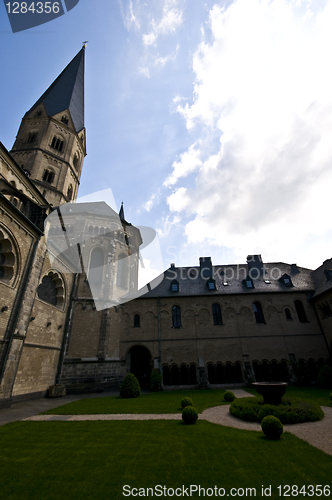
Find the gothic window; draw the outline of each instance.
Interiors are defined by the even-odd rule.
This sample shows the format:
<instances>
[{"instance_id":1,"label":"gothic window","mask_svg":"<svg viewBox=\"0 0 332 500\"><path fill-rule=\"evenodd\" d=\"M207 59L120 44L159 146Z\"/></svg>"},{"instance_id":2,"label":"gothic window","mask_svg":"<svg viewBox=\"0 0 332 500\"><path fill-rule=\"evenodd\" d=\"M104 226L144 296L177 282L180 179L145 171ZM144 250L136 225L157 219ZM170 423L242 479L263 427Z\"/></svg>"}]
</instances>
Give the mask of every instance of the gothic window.
<instances>
[{"instance_id":1,"label":"gothic window","mask_svg":"<svg viewBox=\"0 0 332 500\"><path fill-rule=\"evenodd\" d=\"M60 138L56 136L54 136L51 143L51 147L59 151L60 152L62 152L64 143L64 141Z\"/></svg>"},{"instance_id":2,"label":"gothic window","mask_svg":"<svg viewBox=\"0 0 332 500\"><path fill-rule=\"evenodd\" d=\"M222 320L221 309L219 304L216 303L212 305L212 307L213 321L214 325L222 325Z\"/></svg>"},{"instance_id":3,"label":"gothic window","mask_svg":"<svg viewBox=\"0 0 332 500\"><path fill-rule=\"evenodd\" d=\"M172 327L175 328L180 328L181 326L181 314L180 307L176 305L172 307Z\"/></svg>"},{"instance_id":4,"label":"gothic window","mask_svg":"<svg viewBox=\"0 0 332 500\"><path fill-rule=\"evenodd\" d=\"M63 115L61 119L61 120L64 124L68 124L68 117L64 115Z\"/></svg>"},{"instance_id":5,"label":"gothic window","mask_svg":"<svg viewBox=\"0 0 332 500\"><path fill-rule=\"evenodd\" d=\"M40 300L41 300L59 308L62 308L64 304L65 294L63 280L57 272L51 271L46 275L44 276L40 284L37 289L37 294Z\"/></svg>"},{"instance_id":6,"label":"gothic window","mask_svg":"<svg viewBox=\"0 0 332 500\"><path fill-rule=\"evenodd\" d=\"M135 314L134 317L134 327L140 327L140 316L137 314Z\"/></svg>"},{"instance_id":7,"label":"gothic window","mask_svg":"<svg viewBox=\"0 0 332 500\"><path fill-rule=\"evenodd\" d=\"M302 300L295 300L294 303L298 318L301 323L305 323L308 322L306 314L304 308L303 303L300 301Z\"/></svg>"},{"instance_id":8,"label":"gothic window","mask_svg":"<svg viewBox=\"0 0 332 500\"><path fill-rule=\"evenodd\" d=\"M256 323L265 323L265 321L261 304L257 301L253 303L253 310L255 315Z\"/></svg>"},{"instance_id":9,"label":"gothic window","mask_svg":"<svg viewBox=\"0 0 332 500\"><path fill-rule=\"evenodd\" d=\"M7 283L11 281L15 273L16 265L16 258L13 250L13 246L9 238L5 236L5 235L0 229L0 280Z\"/></svg>"},{"instance_id":10,"label":"gothic window","mask_svg":"<svg viewBox=\"0 0 332 500\"><path fill-rule=\"evenodd\" d=\"M71 201L73 196L73 188L71 184L70 184L67 191L67 197L69 201Z\"/></svg>"},{"instance_id":11,"label":"gothic window","mask_svg":"<svg viewBox=\"0 0 332 500\"><path fill-rule=\"evenodd\" d=\"M129 265L126 254L125 255L124 253L119 255L118 259L117 268L117 275L116 282L117 286L121 287L122 288L127 288L128 284L128 277L129 273L128 272L128 265Z\"/></svg>"},{"instance_id":12,"label":"gothic window","mask_svg":"<svg viewBox=\"0 0 332 500\"><path fill-rule=\"evenodd\" d=\"M291 313L289 308L285 308L285 315L287 320L292 320L292 318Z\"/></svg>"},{"instance_id":13,"label":"gothic window","mask_svg":"<svg viewBox=\"0 0 332 500\"><path fill-rule=\"evenodd\" d=\"M100 248L94 248L91 253L90 263L89 270L89 278L88 278L90 286L93 285L100 285L102 281L103 274L104 256L104 251Z\"/></svg>"},{"instance_id":14,"label":"gothic window","mask_svg":"<svg viewBox=\"0 0 332 500\"><path fill-rule=\"evenodd\" d=\"M46 169L44 172L42 180L50 184L53 182L54 178L55 175L53 171L51 170Z\"/></svg>"},{"instance_id":15,"label":"gothic window","mask_svg":"<svg viewBox=\"0 0 332 500\"><path fill-rule=\"evenodd\" d=\"M27 143L33 143L35 142L37 137L37 133L35 132L30 132L28 138Z\"/></svg>"}]
</instances>

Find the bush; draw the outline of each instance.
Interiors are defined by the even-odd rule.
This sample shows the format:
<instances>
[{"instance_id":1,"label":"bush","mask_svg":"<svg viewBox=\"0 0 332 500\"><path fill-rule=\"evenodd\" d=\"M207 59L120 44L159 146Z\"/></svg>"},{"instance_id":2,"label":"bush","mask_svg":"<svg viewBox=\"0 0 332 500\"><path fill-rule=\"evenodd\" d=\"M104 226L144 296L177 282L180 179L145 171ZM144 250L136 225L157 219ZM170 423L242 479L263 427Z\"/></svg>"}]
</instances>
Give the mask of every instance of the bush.
<instances>
[{"instance_id":1,"label":"bush","mask_svg":"<svg viewBox=\"0 0 332 500\"><path fill-rule=\"evenodd\" d=\"M272 439L275 440L280 439L280 437L283 432L283 426L280 420L276 417L272 415L268 415L262 420L261 424L262 430L268 439Z\"/></svg>"},{"instance_id":2,"label":"bush","mask_svg":"<svg viewBox=\"0 0 332 500\"><path fill-rule=\"evenodd\" d=\"M231 405L230 410L231 414L243 420L260 422L267 416L273 415L279 419L284 424L290 424L315 421L320 420L324 417L324 413L318 404L287 398L282 398L282 404L276 405L264 404L262 397L249 398L236 399Z\"/></svg>"},{"instance_id":3,"label":"bush","mask_svg":"<svg viewBox=\"0 0 332 500\"><path fill-rule=\"evenodd\" d=\"M320 370L318 376L318 383L321 388L329 389L332 388L332 369L329 365L324 365Z\"/></svg>"},{"instance_id":4,"label":"bush","mask_svg":"<svg viewBox=\"0 0 332 500\"><path fill-rule=\"evenodd\" d=\"M193 402L191 398L188 397L184 397L181 401L181 406L183 410L184 408L189 406L193 406Z\"/></svg>"},{"instance_id":5,"label":"bush","mask_svg":"<svg viewBox=\"0 0 332 500\"><path fill-rule=\"evenodd\" d=\"M153 391L161 391L161 386L162 376L159 370L160 369L153 369L151 374L150 381L150 390Z\"/></svg>"},{"instance_id":6,"label":"bush","mask_svg":"<svg viewBox=\"0 0 332 500\"><path fill-rule=\"evenodd\" d=\"M224 394L224 399L226 402L230 402L234 401L235 397L234 393L230 391L226 391Z\"/></svg>"},{"instance_id":7,"label":"bush","mask_svg":"<svg viewBox=\"0 0 332 500\"><path fill-rule=\"evenodd\" d=\"M195 423L198 418L198 413L196 409L192 406L186 406L183 411L182 414L182 419L186 425L187 424L190 425Z\"/></svg>"},{"instance_id":8,"label":"bush","mask_svg":"<svg viewBox=\"0 0 332 500\"><path fill-rule=\"evenodd\" d=\"M131 373L127 374L121 385L120 392L120 396L123 398L135 398L139 396L141 392L139 383L136 377Z\"/></svg>"},{"instance_id":9,"label":"bush","mask_svg":"<svg viewBox=\"0 0 332 500\"><path fill-rule=\"evenodd\" d=\"M332 393L330 393L330 399L332 402Z\"/></svg>"}]
</instances>

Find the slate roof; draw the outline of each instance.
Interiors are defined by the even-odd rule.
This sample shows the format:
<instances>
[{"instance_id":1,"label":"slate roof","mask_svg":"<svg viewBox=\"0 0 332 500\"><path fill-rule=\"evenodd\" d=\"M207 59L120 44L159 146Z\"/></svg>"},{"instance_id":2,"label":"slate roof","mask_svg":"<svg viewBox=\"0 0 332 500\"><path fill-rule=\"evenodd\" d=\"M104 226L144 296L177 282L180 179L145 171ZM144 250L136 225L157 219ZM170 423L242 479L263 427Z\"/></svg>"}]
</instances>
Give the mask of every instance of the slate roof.
<instances>
[{"instance_id":1,"label":"slate roof","mask_svg":"<svg viewBox=\"0 0 332 500\"><path fill-rule=\"evenodd\" d=\"M315 285L315 291L312 297L316 297L332 289L332 258L324 261L323 265L316 269L313 273Z\"/></svg>"},{"instance_id":2,"label":"slate roof","mask_svg":"<svg viewBox=\"0 0 332 500\"><path fill-rule=\"evenodd\" d=\"M83 47L79 52L40 98L36 102L25 115L26 116L41 103L44 103L47 112L50 117L68 109L70 113L77 133L84 128L84 58L85 49Z\"/></svg>"},{"instance_id":3,"label":"slate roof","mask_svg":"<svg viewBox=\"0 0 332 500\"><path fill-rule=\"evenodd\" d=\"M209 290L207 287L207 279L201 278L200 267L188 267L180 268L174 266L165 271L163 279L160 284L153 288L153 280L150 284L151 290L143 296L144 298L161 297L171 297L175 299L176 297L197 296L214 296L240 294L249 294L278 292L289 293L304 291L311 293L315 290L315 286L312 273L312 270L280 262L275 263L264 263L266 274L257 278L252 278L254 288L247 288L244 282L249 272L249 264L244 264L213 266L213 277L215 280L216 290ZM290 275L292 286L286 286L280 278L285 274ZM174 279L179 282L179 292L171 292L171 284ZM263 281L267 279L270 283Z\"/></svg>"}]
</instances>

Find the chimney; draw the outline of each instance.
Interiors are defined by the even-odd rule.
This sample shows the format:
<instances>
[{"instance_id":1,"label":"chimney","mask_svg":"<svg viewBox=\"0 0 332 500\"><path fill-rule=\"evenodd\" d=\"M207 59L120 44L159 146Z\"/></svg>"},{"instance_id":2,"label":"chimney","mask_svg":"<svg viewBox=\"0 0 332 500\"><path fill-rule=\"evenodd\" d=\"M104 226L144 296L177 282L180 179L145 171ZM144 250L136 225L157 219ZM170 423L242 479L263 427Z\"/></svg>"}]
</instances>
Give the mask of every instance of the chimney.
<instances>
[{"instance_id":1,"label":"chimney","mask_svg":"<svg viewBox=\"0 0 332 500\"><path fill-rule=\"evenodd\" d=\"M248 271L249 277L252 279L256 279L260 277L264 277L266 273L263 262L261 256L262 255L248 255L247 257Z\"/></svg>"},{"instance_id":2,"label":"chimney","mask_svg":"<svg viewBox=\"0 0 332 500\"><path fill-rule=\"evenodd\" d=\"M213 274L211 257L200 257L199 262L200 260L200 274L203 279L207 279L212 278Z\"/></svg>"}]
</instances>

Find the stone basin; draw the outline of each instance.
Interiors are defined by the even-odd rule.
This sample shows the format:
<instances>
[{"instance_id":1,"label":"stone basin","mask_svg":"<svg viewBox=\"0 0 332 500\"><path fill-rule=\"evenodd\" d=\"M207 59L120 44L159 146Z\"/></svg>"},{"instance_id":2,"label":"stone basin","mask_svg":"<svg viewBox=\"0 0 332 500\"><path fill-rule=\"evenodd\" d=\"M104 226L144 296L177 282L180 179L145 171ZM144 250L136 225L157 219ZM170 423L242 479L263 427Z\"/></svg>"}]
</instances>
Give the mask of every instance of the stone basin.
<instances>
[{"instance_id":1,"label":"stone basin","mask_svg":"<svg viewBox=\"0 0 332 500\"><path fill-rule=\"evenodd\" d=\"M288 384L285 382L256 382L252 384L258 393L258 394L262 395L264 400L264 404L268 404L277 405L281 404L281 397L285 394Z\"/></svg>"}]
</instances>

